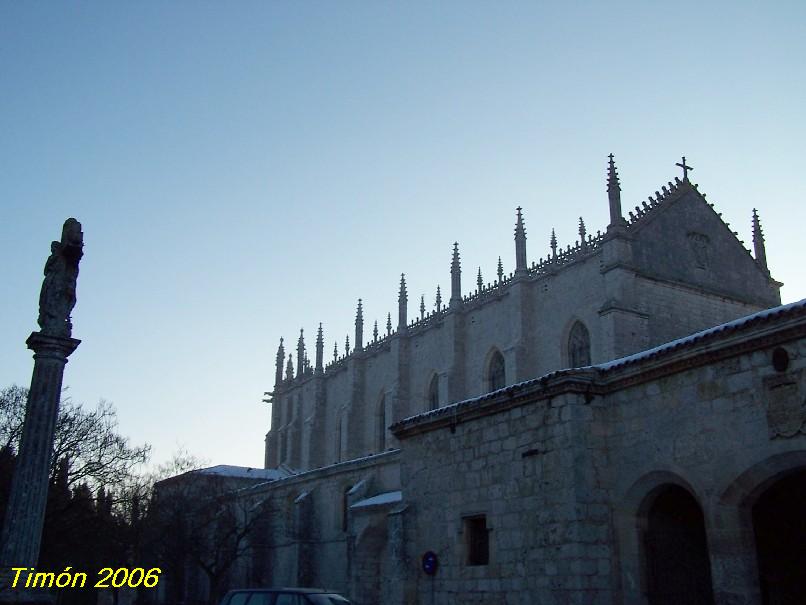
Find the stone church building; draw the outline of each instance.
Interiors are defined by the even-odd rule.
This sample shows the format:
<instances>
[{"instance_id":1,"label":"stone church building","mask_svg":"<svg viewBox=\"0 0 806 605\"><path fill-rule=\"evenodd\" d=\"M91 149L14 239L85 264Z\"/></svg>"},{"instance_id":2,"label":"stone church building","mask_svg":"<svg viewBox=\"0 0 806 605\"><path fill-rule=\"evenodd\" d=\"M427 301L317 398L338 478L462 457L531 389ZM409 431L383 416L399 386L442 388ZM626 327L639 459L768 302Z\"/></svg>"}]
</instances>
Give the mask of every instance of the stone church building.
<instances>
[{"instance_id":1,"label":"stone church building","mask_svg":"<svg viewBox=\"0 0 806 605\"><path fill-rule=\"evenodd\" d=\"M606 178L610 220L604 232L589 235L580 219L579 241L562 249L552 236L550 257L529 263L524 216L518 208L515 226L515 270L486 285L479 275L470 295L463 285L459 246L454 243L450 292L438 292L434 311L410 319L405 277L401 277L397 321L366 332L359 300L352 347L326 364L321 325L310 358L301 332L293 355L279 345L271 404L271 425L265 441L265 469L279 469L283 478L255 483L242 495L275 511L252 537L252 549L230 581L232 585L306 585L337 589L360 605L385 604L767 604L806 602L806 515L806 301L781 306L779 286L768 270L760 221L754 210L752 254L688 177L684 158L683 174L624 216L617 171L611 154Z\"/></svg>"}]
</instances>

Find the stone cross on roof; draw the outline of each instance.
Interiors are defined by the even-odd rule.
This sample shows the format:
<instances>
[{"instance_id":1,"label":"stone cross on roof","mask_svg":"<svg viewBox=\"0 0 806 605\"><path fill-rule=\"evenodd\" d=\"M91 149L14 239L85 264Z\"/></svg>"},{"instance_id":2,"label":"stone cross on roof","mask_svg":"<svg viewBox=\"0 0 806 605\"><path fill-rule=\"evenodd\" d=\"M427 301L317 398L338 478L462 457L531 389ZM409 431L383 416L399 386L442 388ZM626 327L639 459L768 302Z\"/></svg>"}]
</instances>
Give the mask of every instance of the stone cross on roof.
<instances>
[{"instance_id":1,"label":"stone cross on roof","mask_svg":"<svg viewBox=\"0 0 806 605\"><path fill-rule=\"evenodd\" d=\"M688 180L688 171L693 171L693 167L687 165L685 156L682 156L682 163L676 163L676 166L682 167L683 171L683 180L686 181Z\"/></svg>"}]
</instances>

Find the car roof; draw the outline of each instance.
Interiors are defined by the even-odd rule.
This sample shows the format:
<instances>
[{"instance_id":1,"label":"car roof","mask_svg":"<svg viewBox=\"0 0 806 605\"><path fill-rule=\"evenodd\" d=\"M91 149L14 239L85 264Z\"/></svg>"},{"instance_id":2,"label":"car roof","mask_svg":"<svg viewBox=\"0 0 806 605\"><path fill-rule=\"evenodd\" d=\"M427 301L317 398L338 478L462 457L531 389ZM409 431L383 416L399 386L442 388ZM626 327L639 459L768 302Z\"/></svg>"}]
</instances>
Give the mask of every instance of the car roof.
<instances>
[{"instance_id":1,"label":"car roof","mask_svg":"<svg viewBox=\"0 0 806 605\"><path fill-rule=\"evenodd\" d=\"M320 588L281 587L277 588L271 587L273 588L252 588L234 589L229 591L230 593L239 592L254 592L277 593L281 593L286 592L302 594L335 594L335 592Z\"/></svg>"}]
</instances>

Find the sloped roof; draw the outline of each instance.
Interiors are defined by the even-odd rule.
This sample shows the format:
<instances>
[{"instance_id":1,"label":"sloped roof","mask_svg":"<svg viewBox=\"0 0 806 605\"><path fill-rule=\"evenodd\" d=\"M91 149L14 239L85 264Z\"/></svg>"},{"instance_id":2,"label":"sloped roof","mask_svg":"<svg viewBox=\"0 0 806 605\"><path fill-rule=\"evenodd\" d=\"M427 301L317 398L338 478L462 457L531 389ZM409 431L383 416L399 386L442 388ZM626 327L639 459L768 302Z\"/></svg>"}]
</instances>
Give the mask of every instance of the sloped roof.
<instances>
[{"instance_id":1,"label":"sloped roof","mask_svg":"<svg viewBox=\"0 0 806 605\"><path fill-rule=\"evenodd\" d=\"M351 505L350 509L366 508L385 505L395 503L402 501L402 491L398 490L398 491L385 492L362 500Z\"/></svg>"},{"instance_id":2,"label":"sloped roof","mask_svg":"<svg viewBox=\"0 0 806 605\"><path fill-rule=\"evenodd\" d=\"M275 480L283 478L289 475L278 469L266 469L228 465L218 465L216 466L195 470L194 473L223 476L233 478L256 479L265 480Z\"/></svg>"}]
</instances>

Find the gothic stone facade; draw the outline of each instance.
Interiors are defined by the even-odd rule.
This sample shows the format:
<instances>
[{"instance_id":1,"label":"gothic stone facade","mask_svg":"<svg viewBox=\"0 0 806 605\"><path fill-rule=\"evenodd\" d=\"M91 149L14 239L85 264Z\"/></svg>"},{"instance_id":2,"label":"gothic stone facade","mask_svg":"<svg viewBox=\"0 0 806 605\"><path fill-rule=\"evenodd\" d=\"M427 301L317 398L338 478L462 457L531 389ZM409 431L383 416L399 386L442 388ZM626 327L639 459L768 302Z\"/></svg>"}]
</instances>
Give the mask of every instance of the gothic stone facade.
<instances>
[{"instance_id":1,"label":"gothic stone facade","mask_svg":"<svg viewBox=\"0 0 806 605\"><path fill-rule=\"evenodd\" d=\"M779 285L768 273L760 225L754 214L754 255L750 254L690 181L676 181L623 220L617 176L611 159L608 183L610 219L606 232L579 242L529 266L521 212L516 223L516 261L514 273L463 297L458 251L455 247L450 302L409 323L405 282L401 283L397 329L364 344L361 309L357 312L355 350L325 367L321 331L312 367L299 338L296 375L281 345L272 403L272 423L266 442L266 466L293 470L294 475L247 489L248 496L278 512L252 537L254 550L231 579L233 585L319 585L342 591L360 605L380 603L590 604L705 603L744 605L783 602L787 593L806 594L802 581L804 529L797 508L806 491L806 302L780 307ZM431 550L440 562L433 576L421 571L421 556Z\"/></svg>"},{"instance_id":2,"label":"gothic stone facade","mask_svg":"<svg viewBox=\"0 0 806 605\"><path fill-rule=\"evenodd\" d=\"M397 328L365 342L360 301L357 316L353 351L325 366L321 325L316 341L315 366L309 365L302 334L297 344L296 375L290 353L286 366L284 346L280 345L273 393L271 427L266 437L265 467L285 466L296 471L307 470L398 447L397 439L387 427L405 418L562 368L599 363L625 356L780 303L779 284L769 277L760 227L754 214L755 259L689 180L674 182L629 215L629 222L622 218L618 178L611 158L608 183L611 220L606 232L587 237L580 218L580 240L572 247L558 250L553 236L550 257L528 266L526 258L526 234L519 208L515 233L515 271L487 286L480 282L472 294L463 296L458 245L453 252L450 301L444 308L438 298L436 310L409 322L405 281L401 279Z\"/></svg>"}]
</instances>

